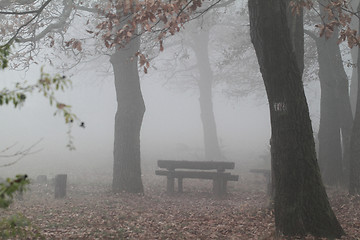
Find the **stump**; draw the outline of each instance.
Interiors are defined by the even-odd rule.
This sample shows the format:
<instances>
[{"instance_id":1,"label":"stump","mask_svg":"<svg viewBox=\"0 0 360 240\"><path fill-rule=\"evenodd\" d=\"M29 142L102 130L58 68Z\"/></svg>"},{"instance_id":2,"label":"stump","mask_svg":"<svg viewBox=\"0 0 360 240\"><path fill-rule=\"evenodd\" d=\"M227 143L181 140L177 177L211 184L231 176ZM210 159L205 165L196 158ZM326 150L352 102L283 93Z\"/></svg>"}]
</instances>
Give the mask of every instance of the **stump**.
<instances>
[{"instance_id":1,"label":"stump","mask_svg":"<svg viewBox=\"0 0 360 240\"><path fill-rule=\"evenodd\" d=\"M60 174L55 176L55 197L56 199L63 198L66 196L66 191L67 175L65 174Z\"/></svg>"}]
</instances>

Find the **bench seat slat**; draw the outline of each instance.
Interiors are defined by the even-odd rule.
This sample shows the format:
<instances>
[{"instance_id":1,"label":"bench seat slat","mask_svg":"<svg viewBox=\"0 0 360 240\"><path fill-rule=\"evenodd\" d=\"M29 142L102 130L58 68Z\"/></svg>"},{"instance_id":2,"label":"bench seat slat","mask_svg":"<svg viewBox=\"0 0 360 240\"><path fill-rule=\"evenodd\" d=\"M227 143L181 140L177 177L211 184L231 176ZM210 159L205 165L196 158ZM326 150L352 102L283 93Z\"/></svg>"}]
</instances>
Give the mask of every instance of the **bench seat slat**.
<instances>
[{"instance_id":1,"label":"bench seat slat","mask_svg":"<svg viewBox=\"0 0 360 240\"><path fill-rule=\"evenodd\" d=\"M171 176L175 178L188 178L207 179L216 179L220 177L222 177L228 181L238 181L239 176L237 175L231 175L231 173L208 172L198 171L174 171L160 170L156 170L155 173L157 175L167 176Z\"/></svg>"},{"instance_id":2,"label":"bench seat slat","mask_svg":"<svg viewBox=\"0 0 360 240\"><path fill-rule=\"evenodd\" d=\"M179 168L184 169L188 169L209 170L217 170L234 169L236 163L232 162L223 162L203 161L188 161L180 160L176 161L172 160L158 160L158 165L160 168L175 169L179 169Z\"/></svg>"}]
</instances>

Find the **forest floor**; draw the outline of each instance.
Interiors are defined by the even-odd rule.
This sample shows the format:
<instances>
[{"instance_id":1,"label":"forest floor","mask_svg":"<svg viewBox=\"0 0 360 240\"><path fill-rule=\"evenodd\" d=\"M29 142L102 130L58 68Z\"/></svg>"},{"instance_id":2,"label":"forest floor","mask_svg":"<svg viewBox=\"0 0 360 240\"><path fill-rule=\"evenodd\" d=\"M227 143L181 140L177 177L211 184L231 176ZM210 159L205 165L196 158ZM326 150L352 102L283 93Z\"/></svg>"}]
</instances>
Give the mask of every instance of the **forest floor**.
<instances>
[{"instance_id":1,"label":"forest floor","mask_svg":"<svg viewBox=\"0 0 360 240\"><path fill-rule=\"evenodd\" d=\"M36 233L46 239L168 239L174 240L181 239L238 239L242 240L259 239L274 239L274 218L273 211L269 209L269 200L265 192L265 182L263 178L242 179L238 182L229 184L229 195L220 199L213 196L211 192L212 185L211 181L191 180L184 180L184 194L168 195L164 193L166 182L163 177L151 176L144 176L145 194L113 194L110 190L110 186L99 182L90 184L69 183L65 199L55 200L51 186L36 184L32 184L29 191L25 192L23 201L16 200L9 209L0 211L0 217L22 214L31 224L25 223L18 217L14 218L13 223L23 230L27 236L17 237L21 239L36 239ZM360 239L360 197L351 197L341 190L332 189L329 193L331 204L342 226L348 235L340 239ZM310 236L302 239L316 239Z\"/></svg>"}]
</instances>

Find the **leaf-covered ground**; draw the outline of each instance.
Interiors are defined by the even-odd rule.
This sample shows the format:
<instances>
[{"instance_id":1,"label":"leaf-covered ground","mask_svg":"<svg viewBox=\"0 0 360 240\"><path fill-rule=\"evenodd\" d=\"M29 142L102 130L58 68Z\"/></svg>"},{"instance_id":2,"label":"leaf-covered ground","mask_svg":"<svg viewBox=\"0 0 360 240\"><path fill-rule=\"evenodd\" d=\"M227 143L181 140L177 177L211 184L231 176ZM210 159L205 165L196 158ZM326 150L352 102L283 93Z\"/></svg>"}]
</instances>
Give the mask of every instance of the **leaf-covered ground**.
<instances>
[{"instance_id":1,"label":"leaf-covered ground","mask_svg":"<svg viewBox=\"0 0 360 240\"><path fill-rule=\"evenodd\" d=\"M164 193L165 181L162 177L144 177L146 195L128 194L112 194L108 185L100 183L86 184L68 184L67 199L55 200L51 186L33 184L30 191L25 194L23 201L16 201L7 211L1 210L1 216L5 216L20 213L27 217L35 227L25 227L29 231L38 232L46 239L179 239L274 239L274 221L273 212L268 208L269 200L265 193L265 183L259 179L246 180L242 179L237 183L232 183L229 187L229 195L221 199L215 198L211 193L211 181L184 180L184 193L170 196ZM338 218L347 234L343 239L360 239L360 197L348 197L347 194L338 190L332 190L330 199ZM315 239L310 236L304 239Z\"/></svg>"}]
</instances>

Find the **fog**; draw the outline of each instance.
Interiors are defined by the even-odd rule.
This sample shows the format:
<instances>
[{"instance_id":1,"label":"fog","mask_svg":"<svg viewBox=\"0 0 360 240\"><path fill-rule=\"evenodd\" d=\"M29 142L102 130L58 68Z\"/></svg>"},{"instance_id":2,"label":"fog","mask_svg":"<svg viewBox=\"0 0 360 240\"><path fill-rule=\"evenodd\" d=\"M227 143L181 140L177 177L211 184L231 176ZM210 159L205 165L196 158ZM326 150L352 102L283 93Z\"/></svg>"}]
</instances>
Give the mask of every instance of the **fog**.
<instances>
[{"instance_id":1,"label":"fog","mask_svg":"<svg viewBox=\"0 0 360 240\"><path fill-rule=\"evenodd\" d=\"M1 106L0 111L2 120L0 145L4 148L14 145L6 154L9 154L28 147L42 139L32 150L33 154L28 155L12 166L0 169L0 175L10 176L17 173L27 173L33 176L40 174L54 175L61 172L78 175L101 171L107 174L111 174L114 133L114 117L116 109L116 103L114 86L111 74L105 79L103 73L85 71L72 75L73 87L64 93L57 93L58 100L73 106L73 112L85 123L86 129L74 125L72 129L76 150L70 151L66 148L68 127L61 116L52 116L56 109L50 106L47 99L35 92L29 96L23 107L15 109L11 106ZM184 92L164 86L165 79L152 79L150 74L144 76L141 81L143 94L146 106L146 111L142 127L141 140L142 161L144 165L143 170L154 168L156 159L170 159L199 160L203 159L203 135L201 125L197 89ZM270 134L270 127L268 107L265 103L266 98L260 99L253 97L241 99L237 101L231 100L215 90L214 99L214 109L221 147L226 158L237 162L257 160L266 151ZM39 79L40 69L36 67L25 72L3 71L2 85L10 88L14 82L26 80L33 81ZM0 160L2 164L16 160L16 158L4 158ZM49 67L44 70L56 71Z\"/></svg>"},{"instance_id":2,"label":"fog","mask_svg":"<svg viewBox=\"0 0 360 240\"><path fill-rule=\"evenodd\" d=\"M11 106L0 106L1 130L0 146L4 149L13 146L2 154L13 154L20 150L26 149L39 141L39 143L31 149L31 153L9 167L0 168L0 175L8 177L18 173L26 173L33 177L40 174L53 176L59 173L67 173L72 179L81 178L89 179L94 173L107 176L110 182L112 173L114 136L114 120L117 107L113 74L109 71L110 63L106 56L97 60L77 66L75 70L64 72L55 66L44 63L33 65L25 71L6 70L1 72L2 78L0 87L13 87L15 82L27 80L33 82L39 79L40 66L45 66L45 72L65 74L73 81L73 87L63 93L57 91L56 96L59 101L71 105L73 111L86 126L82 128L74 123L71 132L76 150L70 152L66 147L69 139L68 128L61 116L54 116L55 108L49 105L48 100L35 92L28 97L23 107L15 109ZM154 174L157 159L192 160L204 160L204 141L199 102L199 91L197 87L182 87L185 83L172 84L169 78L176 69L160 70L150 67L148 75L141 72L141 86L146 108L145 114L141 130L141 158L143 174ZM213 103L220 147L225 160L235 161L237 171L246 171L249 166L264 166L270 163L264 163L264 155L269 154L269 141L271 133L269 113L265 91L263 88L247 95L234 98L224 93L223 88L215 85L213 89ZM320 91L318 82L306 82L306 91L315 133L317 132L319 121L319 105ZM239 75L223 77L238 79L244 74L254 73L257 79L253 80L262 83L257 65L247 68L245 62L238 62ZM151 62L152 66L171 57L175 50L169 48ZM217 63L219 56L215 47L227 38L220 37L220 43L213 44L211 61ZM8 158L0 158L1 165L16 161L18 157ZM253 50L246 60L250 58L256 62ZM240 38L249 45L249 36ZM48 49L44 55L51 56ZM185 80L175 74L174 78ZM193 61L190 54L189 66ZM248 16L244 16L246 25ZM96 66L107 66L100 69ZM250 80L246 87L252 84ZM236 40L238 36L231 36Z\"/></svg>"}]
</instances>

